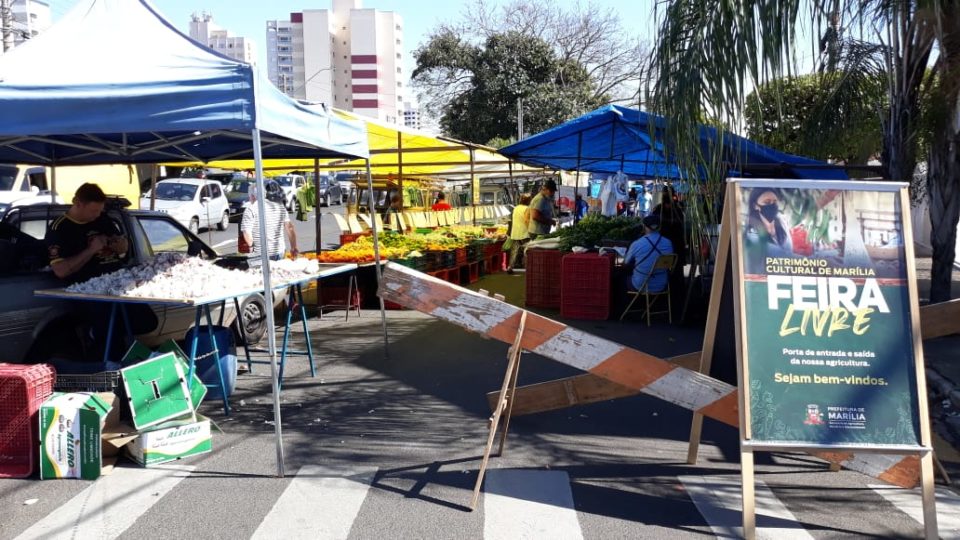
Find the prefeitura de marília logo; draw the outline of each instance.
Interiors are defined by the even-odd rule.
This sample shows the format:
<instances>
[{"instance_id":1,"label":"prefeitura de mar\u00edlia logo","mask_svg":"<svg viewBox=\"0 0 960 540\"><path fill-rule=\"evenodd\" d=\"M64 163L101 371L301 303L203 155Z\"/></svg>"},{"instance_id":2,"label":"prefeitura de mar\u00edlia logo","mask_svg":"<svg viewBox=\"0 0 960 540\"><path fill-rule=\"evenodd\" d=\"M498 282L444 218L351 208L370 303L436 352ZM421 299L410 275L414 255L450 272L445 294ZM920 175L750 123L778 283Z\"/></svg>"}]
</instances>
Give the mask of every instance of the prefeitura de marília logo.
<instances>
[{"instance_id":1,"label":"prefeitura de mar\u00edlia logo","mask_svg":"<svg viewBox=\"0 0 960 540\"><path fill-rule=\"evenodd\" d=\"M804 420L804 425L821 425L824 423L823 419L823 415L820 411L819 405L815 404L808 404L807 409L806 416Z\"/></svg>"}]
</instances>

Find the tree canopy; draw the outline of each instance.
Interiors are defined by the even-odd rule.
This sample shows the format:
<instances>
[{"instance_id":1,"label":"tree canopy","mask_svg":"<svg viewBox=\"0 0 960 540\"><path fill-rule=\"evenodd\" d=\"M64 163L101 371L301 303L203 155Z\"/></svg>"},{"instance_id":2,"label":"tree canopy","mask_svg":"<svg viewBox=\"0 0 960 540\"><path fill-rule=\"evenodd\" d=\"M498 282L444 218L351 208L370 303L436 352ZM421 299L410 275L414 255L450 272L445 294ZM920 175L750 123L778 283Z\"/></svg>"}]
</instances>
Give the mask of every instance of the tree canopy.
<instances>
[{"instance_id":1,"label":"tree canopy","mask_svg":"<svg viewBox=\"0 0 960 540\"><path fill-rule=\"evenodd\" d=\"M839 96L841 86L854 87L875 77L882 81L887 105L880 112L881 162L887 178L904 181L912 178L921 152L924 80L929 67L938 81L933 97L946 113L935 117L930 129L928 187L934 261L931 282L931 302L949 299L958 218L960 214L960 121L960 17L960 3L945 0L913 1L861 0L803 2L799 0L748 0L718 3L711 0L668 0L663 3L653 66L657 74L654 88L656 108L668 119L668 144L677 149L677 157L688 168L699 163L710 172L706 181L720 182L725 174L724 163L705 163L693 146L699 112L705 108L720 118L736 119L742 113L750 88L793 75L797 67L799 54L796 39L807 22L819 38L821 70L842 74L836 79ZM815 134L830 136L823 124Z\"/></svg>"},{"instance_id":2,"label":"tree canopy","mask_svg":"<svg viewBox=\"0 0 960 540\"><path fill-rule=\"evenodd\" d=\"M881 111L887 107L885 88L881 79L873 78L869 84L837 100L838 78L845 76L835 72L827 72L780 79L760 85L747 96L744 117L748 138L786 152L825 160L829 159L852 163L865 163L872 157L880 154L883 142L880 120Z\"/></svg>"},{"instance_id":3,"label":"tree canopy","mask_svg":"<svg viewBox=\"0 0 960 540\"><path fill-rule=\"evenodd\" d=\"M533 133L560 123L598 106L616 102L635 106L639 101L640 90L648 76L649 55L640 38L624 27L622 14L587 3L566 8L558 4L533 0L508 0L504 2L474 0L463 10L460 20L442 24L433 31L431 37L414 54L417 64L412 81L422 110L429 117L440 119L441 126L447 134L481 142L492 133L500 142L517 137L517 99L523 99L524 133ZM478 99L497 98L491 108L483 110ZM468 118L482 123L460 128ZM518 58L529 52L534 53L534 58ZM491 68L505 67L503 73ZM514 82L500 79L518 77Z\"/></svg>"},{"instance_id":4,"label":"tree canopy","mask_svg":"<svg viewBox=\"0 0 960 540\"><path fill-rule=\"evenodd\" d=\"M453 137L474 142L485 143L495 138L505 139L516 135L517 127L518 100L522 100L524 126L528 132L540 131L597 107L604 102L603 96L595 96L594 86L585 68L574 61L558 58L551 46L540 38L513 32L490 35L481 46L466 42L449 30L432 37L430 41L414 53L417 63L412 79L423 84L448 87L453 93L443 111L440 122L443 131Z\"/></svg>"}]
</instances>

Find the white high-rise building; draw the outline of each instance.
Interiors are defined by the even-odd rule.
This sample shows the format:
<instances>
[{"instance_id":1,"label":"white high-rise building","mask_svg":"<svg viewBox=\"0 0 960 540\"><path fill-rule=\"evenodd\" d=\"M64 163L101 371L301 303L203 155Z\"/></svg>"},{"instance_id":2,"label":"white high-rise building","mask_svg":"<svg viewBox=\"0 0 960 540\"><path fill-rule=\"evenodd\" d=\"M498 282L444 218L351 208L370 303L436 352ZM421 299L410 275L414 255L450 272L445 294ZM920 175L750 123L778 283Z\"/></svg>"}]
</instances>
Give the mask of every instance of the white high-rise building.
<instances>
[{"instance_id":1,"label":"white high-rise building","mask_svg":"<svg viewBox=\"0 0 960 540\"><path fill-rule=\"evenodd\" d=\"M50 7L47 2L36 0L13 0L11 8L12 16L11 31L12 43L14 47L34 37L52 25L52 19ZM4 49L0 45L0 55Z\"/></svg>"},{"instance_id":2,"label":"white high-rise building","mask_svg":"<svg viewBox=\"0 0 960 540\"><path fill-rule=\"evenodd\" d=\"M406 127L418 130L422 130L422 125L419 108L417 105L407 101L403 103L403 125Z\"/></svg>"},{"instance_id":3,"label":"white high-rise building","mask_svg":"<svg viewBox=\"0 0 960 540\"><path fill-rule=\"evenodd\" d=\"M319 102L391 123L403 124L402 109L404 90L402 18L396 13L362 8L361 0L332 0L332 9L309 9L290 14L290 19L268 21L266 26L268 74L276 86L292 97L308 101Z\"/></svg>"},{"instance_id":4,"label":"white high-rise building","mask_svg":"<svg viewBox=\"0 0 960 540\"><path fill-rule=\"evenodd\" d=\"M256 45L254 41L242 36L232 36L229 31L220 27L213 22L213 15L204 12L200 14L194 13L191 17L190 29L189 34L190 38L218 52L236 60L256 65Z\"/></svg>"}]
</instances>

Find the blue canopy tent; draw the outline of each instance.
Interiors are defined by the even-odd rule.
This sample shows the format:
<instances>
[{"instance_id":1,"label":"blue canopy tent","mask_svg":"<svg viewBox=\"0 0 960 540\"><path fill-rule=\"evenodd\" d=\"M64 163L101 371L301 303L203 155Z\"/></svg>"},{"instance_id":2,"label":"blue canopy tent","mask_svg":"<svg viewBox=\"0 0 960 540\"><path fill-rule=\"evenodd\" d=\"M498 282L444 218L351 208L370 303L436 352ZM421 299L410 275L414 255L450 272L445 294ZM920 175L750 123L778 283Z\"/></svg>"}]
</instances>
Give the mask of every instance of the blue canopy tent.
<instances>
[{"instance_id":1,"label":"blue canopy tent","mask_svg":"<svg viewBox=\"0 0 960 540\"><path fill-rule=\"evenodd\" d=\"M500 149L501 154L526 164L557 169L609 173L623 172L634 177L684 179L690 174L680 169L670 156L672 152L663 144L666 121L663 117L616 105L607 105L570 121ZM722 133L722 161L728 165L731 176L831 179L848 179L843 169L816 160L784 153L729 133ZM707 156L720 133L715 128L701 127L700 132L701 151Z\"/></svg>"},{"instance_id":2,"label":"blue canopy tent","mask_svg":"<svg viewBox=\"0 0 960 540\"><path fill-rule=\"evenodd\" d=\"M303 105L286 97L252 66L225 57L193 41L175 29L145 0L83 0L47 31L0 58L0 162L46 165L113 163L120 164L255 158L258 189L263 194L263 157L369 158L365 125L328 114L324 107ZM273 381L278 473L283 475L278 388L276 378L276 345L274 332L268 332ZM263 251L264 293L270 306L272 295L266 250ZM258 197L261 229L265 229L264 197ZM268 328L274 328L273 311L267 310Z\"/></svg>"}]
</instances>

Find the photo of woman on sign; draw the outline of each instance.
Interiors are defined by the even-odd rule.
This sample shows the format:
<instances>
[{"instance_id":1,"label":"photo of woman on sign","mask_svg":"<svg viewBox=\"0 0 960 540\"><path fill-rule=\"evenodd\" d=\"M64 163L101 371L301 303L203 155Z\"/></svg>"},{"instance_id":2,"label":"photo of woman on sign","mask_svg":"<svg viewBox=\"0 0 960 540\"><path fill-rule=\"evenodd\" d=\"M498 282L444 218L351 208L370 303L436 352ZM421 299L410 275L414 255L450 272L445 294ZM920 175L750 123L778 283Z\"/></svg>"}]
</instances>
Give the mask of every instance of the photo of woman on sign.
<instances>
[{"instance_id":1,"label":"photo of woman on sign","mask_svg":"<svg viewBox=\"0 0 960 540\"><path fill-rule=\"evenodd\" d=\"M815 190L792 188L783 189L771 186L753 187L746 194L746 199L742 207L745 214L743 224L743 244L747 254L746 271L751 274L764 273L770 259L781 259L818 257L830 260L831 265L841 264L838 258L838 245L842 244L843 228L839 203L831 206L839 193L835 190Z\"/></svg>"}]
</instances>

